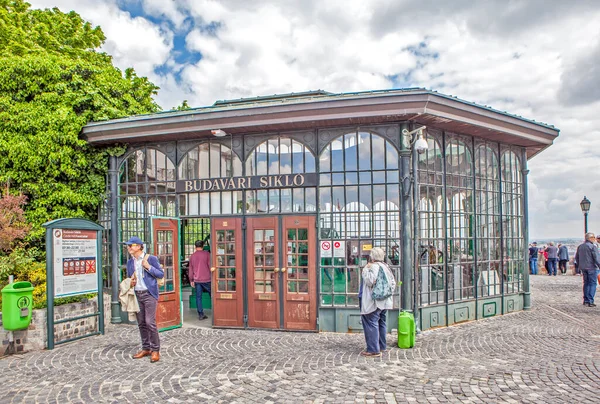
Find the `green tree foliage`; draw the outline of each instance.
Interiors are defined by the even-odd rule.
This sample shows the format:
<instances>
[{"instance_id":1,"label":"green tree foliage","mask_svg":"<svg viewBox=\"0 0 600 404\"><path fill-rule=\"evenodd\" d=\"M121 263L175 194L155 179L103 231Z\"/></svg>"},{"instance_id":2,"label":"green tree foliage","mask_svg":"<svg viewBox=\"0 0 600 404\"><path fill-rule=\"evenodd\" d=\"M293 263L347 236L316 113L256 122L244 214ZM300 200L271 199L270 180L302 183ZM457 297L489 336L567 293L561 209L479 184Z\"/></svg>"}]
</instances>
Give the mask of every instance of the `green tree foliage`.
<instances>
[{"instance_id":1,"label":"green tree foliage","mask_svg":"<svg viewBox=\"0 0 600 404\"><path fill-rule=\"evenodd\" d=\"M133 69L120 70L113 66L111 56L97 50L106 40L102 30L85 21L75 12L64 13L57 9L34 10L23 0L0 0L0 183L10 182L12 188L20 190L28 197L25 213L27 221L33 225L27 240L32 244L43 239L44 229L40 226L46 221L62 217L82 217L96 220L99 205L104 198L108 156L123 153L124 147L98 148L90 146L80 135L82 127L89 122L117 118L136 114L156 112L160 109L153 98L159 88L144 77L138 77Z\"/></svg>"}]
</instances>

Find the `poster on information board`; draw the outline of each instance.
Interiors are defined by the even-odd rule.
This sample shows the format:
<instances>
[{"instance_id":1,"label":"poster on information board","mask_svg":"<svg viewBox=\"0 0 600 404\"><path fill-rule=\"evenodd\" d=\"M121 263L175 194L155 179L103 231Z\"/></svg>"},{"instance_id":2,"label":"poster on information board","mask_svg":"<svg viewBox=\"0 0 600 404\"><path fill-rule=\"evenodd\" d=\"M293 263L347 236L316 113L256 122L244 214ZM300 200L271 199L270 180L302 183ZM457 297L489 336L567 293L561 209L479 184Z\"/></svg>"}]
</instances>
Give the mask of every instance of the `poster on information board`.
<instances>
[{"instance_id":1,"label":"poster on information board","mask_svg":"<svg viewBox=\"0 0 600 404\"><path fill-rule=\"evenodd\" d=\"M71 296L75 295L98 292L97 258L97 231L93 230L58 229L52 229L53 241L53 253L54 293L55 297Z\"/></svg>"}]
</instances>

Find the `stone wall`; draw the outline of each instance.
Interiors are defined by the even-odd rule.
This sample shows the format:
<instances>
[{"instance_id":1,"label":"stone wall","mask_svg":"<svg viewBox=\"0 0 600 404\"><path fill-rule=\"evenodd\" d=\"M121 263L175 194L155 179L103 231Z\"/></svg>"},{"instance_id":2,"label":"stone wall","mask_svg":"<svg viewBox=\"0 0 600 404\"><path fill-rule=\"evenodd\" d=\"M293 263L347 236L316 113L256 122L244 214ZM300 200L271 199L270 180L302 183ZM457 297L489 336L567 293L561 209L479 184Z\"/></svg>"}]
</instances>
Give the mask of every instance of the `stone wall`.
<instances>
[{"instance_id":1,"label":"stone wall","mask_svg":"<svg viewBox=\"0 0 600 404\"><path fill-rule=\"evenodd\" d=\"M34 350L41 350L47 348L47 309L38 309L33 311L32 318L29 328L25 330L13 331L14 341L14 350L18 353ZM97 317L95 316L59 324L55 324L54 328L55 332L55 343L98 331ZM54 312L55 321L93 313L98 311L97 298L93 298L85 302L72 303L55 307ZM0 357L9 353L9 332L2 328L2 317L0 312ZM104 320L105 328L110 322L110 295L104 293Z\"/></svg>"}]
</instances>

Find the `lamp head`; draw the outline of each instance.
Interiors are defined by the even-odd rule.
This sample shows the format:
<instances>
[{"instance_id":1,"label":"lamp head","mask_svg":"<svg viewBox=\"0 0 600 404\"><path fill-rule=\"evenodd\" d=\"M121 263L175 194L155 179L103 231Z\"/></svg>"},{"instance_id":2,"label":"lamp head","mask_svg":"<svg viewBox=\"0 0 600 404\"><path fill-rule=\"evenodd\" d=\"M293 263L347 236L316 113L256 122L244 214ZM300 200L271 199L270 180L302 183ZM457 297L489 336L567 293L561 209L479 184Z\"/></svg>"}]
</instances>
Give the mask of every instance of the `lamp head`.
<instances>
[{"instance_id":1,"label":"lamp head","mask_svg":"<svg viewBox=\"0 0 600 404\"><path fill-rule=\"evenodd\" d=\"M580 206L583 213L585 213L589 212L591 204L591 203L587 198L585 195L584 198L580 203Z\"/></svg>"},{"instance_id":2,"label":"lamp head","mask_svg":"<svg viewBox=\"0 0 600 404\"><path fill-rule=\"evenodd\" d=\"M424 139L422 130L421 132L420 130L418 139L415 142L414 147L416 151L420 154L422 154L426 151L428 150L428 142Z\"/></svg>"},{"instance_id":3,"label":"lamp head","mask_svg":"<svg viewBox=\"0 0 600 404\"><path fill-rule=\"evenodd\" d=\"M220 129L215 129L217 130L211 130L211 132L214 136L219 137L223 137L227 136L227 133L224 131Z\"/></svg>"}]
</instances>

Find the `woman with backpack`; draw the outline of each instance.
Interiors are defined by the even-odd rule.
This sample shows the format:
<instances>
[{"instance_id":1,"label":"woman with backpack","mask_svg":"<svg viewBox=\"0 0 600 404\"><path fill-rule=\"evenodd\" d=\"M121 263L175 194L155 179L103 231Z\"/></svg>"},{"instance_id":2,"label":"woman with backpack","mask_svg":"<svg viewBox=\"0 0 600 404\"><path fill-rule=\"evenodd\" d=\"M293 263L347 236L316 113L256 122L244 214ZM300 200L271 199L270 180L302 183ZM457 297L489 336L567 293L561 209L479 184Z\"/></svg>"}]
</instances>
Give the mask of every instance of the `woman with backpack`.
<instances>
[{"instance_id":1,"label":"woman with backpack","mask_svg":"<svg viewBox=\"0 0 600 404\"><path fill-rule=\"evenodd\" d=\"M384 262L385 258L385 254L383 249L379 247L372 248L370 255L371 262L363 268L362 273L363 287L361 301L361 314L363 329L367 347L365 351L361 352L361 356L370 357L376 357L381 356L381 352L385 351L387 347L386 342L387 327L386 322L386 311L393 308L392 296L396 286L396 282L393 274L388 265Z\"/></svg>"}]
</instances>

